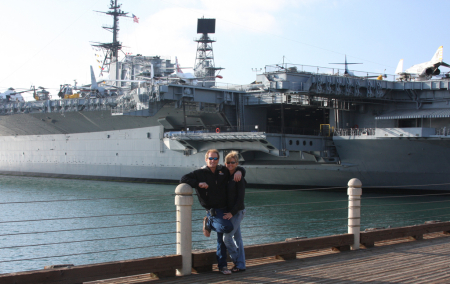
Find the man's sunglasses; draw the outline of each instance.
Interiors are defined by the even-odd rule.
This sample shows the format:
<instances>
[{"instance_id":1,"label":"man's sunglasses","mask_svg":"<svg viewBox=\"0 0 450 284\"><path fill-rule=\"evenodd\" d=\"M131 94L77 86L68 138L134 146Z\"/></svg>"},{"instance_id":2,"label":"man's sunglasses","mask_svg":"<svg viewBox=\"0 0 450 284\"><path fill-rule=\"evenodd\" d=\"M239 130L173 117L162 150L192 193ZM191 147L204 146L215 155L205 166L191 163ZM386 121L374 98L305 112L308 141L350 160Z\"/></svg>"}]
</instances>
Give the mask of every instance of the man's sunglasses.
<instances>
[{"instance_id":1,"label":"man's sunglasses","mask_svg":"<svg viewBox=\"0 0 450 284\"><path fill-rule=\"evenodd\" d=\"M233 161L231 162L226 162L226 164L235 164L237 163Z\"/></svg>"},{"instance_id":2,"label":"man's sunglasses","mask_svg":"<svg viewBox=\"0 0 450 284\"><path fill-rule=\"evenodd\" d=\"M211 160L215 160L215 161L219 159L220 158L214 157L210 157L207 159Z\"/></svg>"}]
</instances>

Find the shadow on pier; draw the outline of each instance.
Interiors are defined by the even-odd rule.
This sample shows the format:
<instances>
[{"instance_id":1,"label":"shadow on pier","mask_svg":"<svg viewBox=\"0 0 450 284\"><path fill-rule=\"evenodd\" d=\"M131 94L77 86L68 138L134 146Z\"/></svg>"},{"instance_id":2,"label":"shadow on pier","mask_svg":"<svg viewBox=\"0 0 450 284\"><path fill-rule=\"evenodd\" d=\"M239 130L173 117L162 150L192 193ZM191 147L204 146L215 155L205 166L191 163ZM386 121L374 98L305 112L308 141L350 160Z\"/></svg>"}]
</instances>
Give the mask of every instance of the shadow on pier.
<instances>
[{"instance_id":1,"label":"shadow on pier","mask_svg":"<svg viewBox=\"0 0 450 284\"><path fill-rule=\"evenodd\" d=\"M188 276L156 279L149 274L90 282L88 284L169 283L281 283L414 283L448 283L448 264L450 260L450 235L438 233L424 235L424 240L417 242L409 238L403 238L379 242L374 247L352 251L340 252L329 249L315 250L296 254L296 259L287 261L271 257L249 260L247 264L247 271L226 275L219 274L216 267L213 272L194 273Z\"/></svg>"}]
</instances>

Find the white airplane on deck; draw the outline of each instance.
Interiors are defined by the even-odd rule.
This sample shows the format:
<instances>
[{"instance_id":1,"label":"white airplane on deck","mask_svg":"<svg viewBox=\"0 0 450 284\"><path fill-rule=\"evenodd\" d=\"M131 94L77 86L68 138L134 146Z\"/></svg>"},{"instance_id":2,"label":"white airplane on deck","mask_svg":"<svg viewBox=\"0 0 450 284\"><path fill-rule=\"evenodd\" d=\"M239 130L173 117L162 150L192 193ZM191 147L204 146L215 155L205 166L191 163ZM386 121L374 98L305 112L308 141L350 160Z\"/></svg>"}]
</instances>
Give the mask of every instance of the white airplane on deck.
<instances>
[{"instance_id":1,"label":"white airplane on deck","mask_svg":"<svg viewBox=\"0 0 450 284\"><path fill-rule=\"evenodd\" d=\"M78 87L76 81L74 86L68 84L60 85L60 90L58 94L59 98L79 98L80 93L76 94L72 91L80 91L82 97L102 98L113 95L121 88L116 86L106 85L99 86L107 80L103 80L97 82L95 76L92 66L90 66L91 84L85 85ZM108 80L109 81L115 81L113 80Z\"/></svg>"},{"instance_id":2,"label":"white airplane on deck","mask_svg":"<svg viewBox=\"0 0 450 284\"><path fill-rule=\"evenodd\" d=\"M120 89L120 87L113 86L111 85L99 86L99 83L103 83L107 80L102 80L98 82L97 81L92 66L90 66L91 84L89 85L82 86L82 87L78 89L85 92L90 92L91 96L95 95L97 97L105 97L110 95L108 91ZM77 89L76 87L73 89Z\"/></svg>"},{"instance_id":3,"label":"white airplane on deck","mask_svg":"<svg viewBox=\"0 0 450 284\"><path fill-rule=\"evenodd\" d=\"M197 85L198 83L198 79L213 78L217 78L221 79L224 78L220 75L203 77L196 77L194 74L190 73L182 73L184 72L180 69L190 69L192 68L184 67L180 67L178 61L177 57L175 57L176 61L176 63L175 74L170 75L167 79L173 79L178 80L182 83L183 83L191 85Z\"/></svg>"},{"instance_id":4,"label":"white airplane on deck","mask_svg":"<svg viewBox=\"0 0 450 284\"><path fill-rule=\"evenodd\" d=\"M169 78L170 79L172 78L178 80L183 83L185 83L191 85L197 85L198 81L198 78L193 75L195 74L189 73L183 73L182 69L179 65L177 57L175 57L176 61L176 65L175 74L170 75Z\"/></svg>"},{"instance_id":5,"label":"white airplane on deck","mask_svg":"<svg viewBox=\"0 0 450 284\"><path fill-rule=\"evenodd\" d=\"M403 72L403 59L400 60L397 66L395 73L401 76L397 80L403 81L403 80L407 81L413 79L420 81L428 80L435 76L440 74L440 66L450 67L450 65L444 62L443 61L443 46L440 46L430 61L414 65Z\"/></svg>"}]
</instances>

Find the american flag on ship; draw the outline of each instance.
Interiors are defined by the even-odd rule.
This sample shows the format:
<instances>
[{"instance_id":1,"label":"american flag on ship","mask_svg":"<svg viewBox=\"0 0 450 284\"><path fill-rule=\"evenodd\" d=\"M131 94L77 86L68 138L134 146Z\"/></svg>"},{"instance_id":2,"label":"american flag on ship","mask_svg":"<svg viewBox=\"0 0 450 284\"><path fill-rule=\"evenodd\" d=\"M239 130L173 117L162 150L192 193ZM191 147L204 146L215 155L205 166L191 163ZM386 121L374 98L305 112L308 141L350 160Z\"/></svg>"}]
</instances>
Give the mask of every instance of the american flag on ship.
<instances>
[{"instance_id":1,"label":"american flag on ship","mask_svg":"<svg viewBox=\"0 0 450 284\"><path fill-rule=\"evenodd\" d=\"M139 18L133 14L132 13L133 21L133 22L138 23L139 23Z\"/></svg>"}]
</instances>

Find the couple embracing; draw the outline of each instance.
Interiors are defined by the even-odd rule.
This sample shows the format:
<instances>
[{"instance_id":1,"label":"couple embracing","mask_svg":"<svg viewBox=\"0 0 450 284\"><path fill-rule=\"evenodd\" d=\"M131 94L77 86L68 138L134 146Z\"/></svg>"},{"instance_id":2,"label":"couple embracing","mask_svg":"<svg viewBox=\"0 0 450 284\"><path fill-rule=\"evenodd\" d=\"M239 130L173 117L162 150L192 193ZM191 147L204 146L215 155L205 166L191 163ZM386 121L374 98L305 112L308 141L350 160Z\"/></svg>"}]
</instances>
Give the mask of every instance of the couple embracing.
<instances>
[{"instance_id":1,"label":"couple embracing","mask_svg":"<svg viewBox=\"0 0 450 284\"><path fill-rule=\"evenodd\" d=\"M226 167L219 165L219 160L220 156L218 150L212 149L206 152L205 158L206 166L185 175L181 179L181 183L186 183L195 189L200 203L206 210L206 216L203 221L203 234L209 238L211 230L217 231L217 250L216 254L219 271L224 274L228 274L245 271L245 254L241 234L240 225L245 213L244 199L245 193L245 169L238 165L238 153L234 151L230 152L225 158ZM230 271L227 267L227 249L235 266Z\"/></svg>"}]
</instances>

